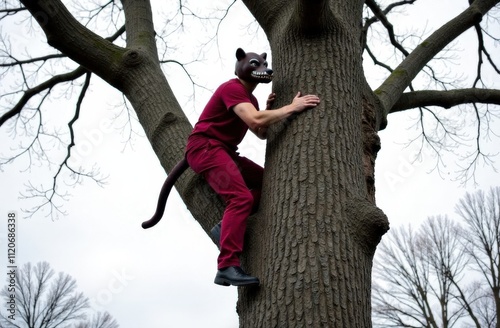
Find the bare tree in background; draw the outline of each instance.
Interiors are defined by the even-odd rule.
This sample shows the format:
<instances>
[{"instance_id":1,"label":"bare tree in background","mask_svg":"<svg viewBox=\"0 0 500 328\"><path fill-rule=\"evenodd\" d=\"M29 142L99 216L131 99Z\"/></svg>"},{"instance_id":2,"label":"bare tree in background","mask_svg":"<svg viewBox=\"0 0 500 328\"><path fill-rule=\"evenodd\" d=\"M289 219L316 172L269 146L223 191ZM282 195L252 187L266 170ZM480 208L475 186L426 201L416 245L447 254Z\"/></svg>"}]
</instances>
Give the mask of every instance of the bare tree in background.
<instances>
[{"instance_id":1,"label":"bare tree in background","mask_svg":"<svg viewBox=\"0 0 500 328\"><path fill-rule=\"evenodd\" d=\"M386 237L379 247L374 268L373 310L374 314L374 322L378 327L452 327L462 316L463 309L454 299L451 290L450 276L460 277L466 258L457 238L460 227L446 217L434 217L425 221L419 231L413 231L411 227L395 229Z\"/></svg>"},{"instance_id":2,"label":"bare tree in background","mask_svg":"<svg viewBox=\"0 0 500 328\"><path fill-rule=\"evenodd\" d=\"M495 187L486 192L480 191L473 194L467 193L465 197L459 201L456 210L466 225L462 237L465 241L466 245L465 250L469 255L472 260L472 267L483 277L482 281L488 286L485 302L490 306L478 306L478 310L484 309L481 313L481 317L484 322L496 322L498 328L500 324L500 187ZM484 327L495 327L492 324Z\"/></svg>"},{"instance_id":3,"label":"bare tree in background","mask_svg":"<svg viewBox=\"0 0 500 328\"><path fill-rule=\"evenodd\" d=\"M462 225L446 217L431 217L422 223L418 231L413 231L411 227L394 229L379 246L374 271L373 305L374 325L381 327L433 327L437 328L462 327L498 327L498 282L500 278L498 271L499 241L500 235L499 225L500 187L489 191L486 197L482 191L475 194L468 194L457 204L457 210L462 219Z\"/></svg>"},{"instance_id":4,"label":"bare tree in background","mask_svg":"<svg viewBox=\"0 0 500 328\"><path fill-rule=\"evenodd\" d=\"M18 269L16 274L15 291L16 313L13 320L7 315L0 314L0 328L55 328L59 327L90 328L118 328L116 321L107 313L98 312L91 320L87 319L89 306L88 300L83 294L76 291L76 281L69 275L61 272L56 275L47 262L40 262L33 266L31 263L26 263L22 268ZM6 285L0 293L7 303L10 299L10 293Z\"/></svg>"},{"instance_id":5,"label":"bare tree in background","mask_svg":"<svg viewBox=\"0 0 500 328\"><path fill-rule=\"evenodd\" d=\"M461 1L464 10L425 36L397 35L390 16L416 0L381 3L371 0L292 0L242 0L267 38L272 54L274 73L273 90L277 95L275 107L284 106L297 91L321 96L321 106L270 129L266 150L266 173L260 210L249 223L249 237L243 260L244 267L261 279L263 286L258 292L239 289L238 313L241 327L273 327L285 324L290 327L320 326L354 328L371 327L371 270L376 247L389 226L388 219L375 202L375 160L381 146L378 132L386 127L390 114L410 110L416 112L421 144L428 144L438 155L447 148L457 149L467 138L459 138L463 124L454 120L465 115L457 105L470 104L469 118L477 128L473 140L473 150L466 160L463 175L470 179L476 164L492 159L481 147L500 100L498 85L482 77L486 66L498 75L498 58L490 54L490 48L498 39L498 0ZM28 196L40 200L38 209L45 206L57 212L65 195L59 183L68 175L76 179L97 176L69 163L76 143L75 130L88 92L96 75L121 93L140 124L162 166L168 173L183 156L186 139L192 128L171 88L176 78L167 79L161 65L177 52L168 45L175 32L186 27L188 17L207 18L183 1L171 1L179 10L175 29L155 31L151 1L75 1L72 7L59 0L2 1L1 19L25 23L19 29L47 41L47 54L12 53L7 37L3 37L2 74L14 76L11 88L2 92L1 128L9 128L15 141L25 130L30 132L18 151L0 164L6 164L21 158L38 158L51 163L55 169L48 184L32 184ZM203 180L188 170L175 186L193 216L207 233L220 219L224 206ZM477 71L472 80L459 84L431 66L454 41L470 28L476 32ZM66 135L57 134L46 117L51 108L48 99L58 95L55 91L74 91L73 108L63 125ZM367 57L384 70L372 82L364 71ZM393 56L383 59L376 50L385 44ZM54 144L59 145L63 155L49 157ZM418 76L428 77L422 89L414 80ZM425 21L417 16L414 21L424 28ZM225 9L230 8L237 2L228 0ZM222 10L217 23L229 10ZM451 108L448 112L440 111L438 107ZM446 321L455 318L443 314ZM64 64L53 64L60 59Z\"/></svg>"}]
</instances>

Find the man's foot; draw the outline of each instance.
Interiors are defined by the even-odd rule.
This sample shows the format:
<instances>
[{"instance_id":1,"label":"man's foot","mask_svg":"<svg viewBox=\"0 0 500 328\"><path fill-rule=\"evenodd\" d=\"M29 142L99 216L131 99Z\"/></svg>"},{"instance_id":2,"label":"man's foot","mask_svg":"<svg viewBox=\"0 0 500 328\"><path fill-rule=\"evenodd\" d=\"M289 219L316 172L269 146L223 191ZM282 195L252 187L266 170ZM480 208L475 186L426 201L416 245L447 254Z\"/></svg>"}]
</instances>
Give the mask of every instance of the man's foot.
<instances>
[{"instance_id":1,"label":"man's foot","mask_svg":"<svg viewBox=\"0 0 500 328\"><path fill-rule=\"evenodd\" d=\"M212 237L213 237L218 248L220 249L220 242L221 226L221 222L220 222L212 228L210 232L211 232Z\"/></svg>"},{"instance_id":2,"label":"man's foot","mask_svg":"<svg viewBox=\"0 0 500 328\"><path fill-rule=\"evenodd\" d=\"M259 278L251 276L247 274L238 266L232 266L218 271L214 281L214 283L219 285L226 286L232 285L235 286L258 286L260 283Z\"/></svg>"}]
</instances>

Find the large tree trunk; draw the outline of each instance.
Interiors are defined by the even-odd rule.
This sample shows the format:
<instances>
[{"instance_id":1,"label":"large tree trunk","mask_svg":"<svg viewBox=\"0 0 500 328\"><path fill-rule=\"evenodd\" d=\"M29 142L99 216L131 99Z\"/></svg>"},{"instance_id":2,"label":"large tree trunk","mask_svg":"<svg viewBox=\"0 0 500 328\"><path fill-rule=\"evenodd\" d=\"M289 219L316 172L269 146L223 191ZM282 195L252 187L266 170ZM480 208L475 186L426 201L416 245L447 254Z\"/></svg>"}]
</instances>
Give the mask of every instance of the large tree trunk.
<instances>
[{"instance_id":1,"label":"large tree trunk","mask_svg":"<svg viewBox=\"0 0 500 328\"><path fill-rule=\"evenodd\" d=\"M280 20L267 32L272 47L273 63L276 78L273 87L278 96L278 107L288 102L297 92L318 94L322 101L321 105L273 129L269 139L266 157L263 197L258 215L251 221L246 249L246 268L261 278L262 286L259 290L241 289L238 309L241 327L371 327L371 275L372 261L376 246L388 227L387 218L373 203L373 187L367 185L366 155L373 174L373 159L378 147L367 147L375 150L366 154L364 141L378 145L372 129L363 129L363 92L365 83L362 68L361 46L353 27L335 20L331 15L323 24L321 33L316 33L313 27L301 28L299 20ZM361 17L361 2L356 11L349 12L354 21ZM376 120L364 120L374 125Z\"/></svg>"}]
</instances>

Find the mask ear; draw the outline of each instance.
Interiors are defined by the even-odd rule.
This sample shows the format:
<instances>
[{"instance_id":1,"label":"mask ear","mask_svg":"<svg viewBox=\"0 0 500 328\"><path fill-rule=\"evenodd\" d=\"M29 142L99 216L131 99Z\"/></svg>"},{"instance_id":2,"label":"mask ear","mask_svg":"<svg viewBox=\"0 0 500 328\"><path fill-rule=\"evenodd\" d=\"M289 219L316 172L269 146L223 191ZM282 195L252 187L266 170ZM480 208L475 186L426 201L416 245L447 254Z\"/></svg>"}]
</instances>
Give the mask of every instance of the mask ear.
<instances>
[{"instance_id":1,"label":"mask ear","mask_svg":"<svg viewBox=\"0 0 500 328\"><path fill-rule=\"evenodd\" d=\"M238 61L239 61L244 58L246 57L246 53L242 48L238 48L236 52L236 57Z\"/></svg>"},{"instance_id":2,"label":"mask ear","mask_svg":"<svg viewBox=\"0 0 500 328\"><path fill-rule=\"evenodd\" d=\"M266 54L265 52L260 55L265 59L267 59L267 52Z\"/></svg>"}]
</instances>

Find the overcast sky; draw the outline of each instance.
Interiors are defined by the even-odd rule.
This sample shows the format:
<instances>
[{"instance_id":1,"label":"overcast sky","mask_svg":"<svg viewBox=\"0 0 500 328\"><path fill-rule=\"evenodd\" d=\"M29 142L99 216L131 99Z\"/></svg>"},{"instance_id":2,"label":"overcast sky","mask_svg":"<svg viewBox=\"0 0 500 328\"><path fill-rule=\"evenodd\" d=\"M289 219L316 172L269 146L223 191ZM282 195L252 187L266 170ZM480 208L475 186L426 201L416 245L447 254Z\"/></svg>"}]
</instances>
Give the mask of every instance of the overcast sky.
<instances>
[{"instance_id":1,"label":"overcast sky","mask_svg":"<svg viewBox=\"0 0 500 328\"><path fill-rule=\"evenodd\" d=\"M29 219L18 219L18 263L46 261L57 271L65 271L77 280L79 290L91 299L94 310L110 312L123 328L134 327L162 328L167 327L215 327L230 328L237 327L236 302L237 292L235 287L224 288L213 283L216 270L217 249L189 213L175 191L171 194L164 219L154 228L145 231L139 225L154 212L158 193L166 176L143 134L133 136L131 144L126 144L127 136L122 133L123 116L115 121L122 95L93 76L96 86L90 91L77 126L78 132L74 163L90 168L95 164L108 183L101 188L90 181L66 190L72 195L63 205L68 215L52 221L41 213ZM457 157L446 154L440 175L433 167L437 161L429 150L423 150L421 161L413 162L418 145L406 146L408 141L419 134L413 127L415 112L390 115L388 128L381 132L382 148L378 156L376 168L377 203L388 216L392 227L408 223L417 224L430 215L447 214L453 217L455 204L464 193L499 185L499 176L490 166L478 166L475 185L470 182L464 185L456 181ZM265 38L254 36L243 22L246 15L238 1L228 20L222 24L218 48L212 47L205 61L194 67L194 76L212 91L221 83L233 77L234 53L237 47L256 52L270 51ZM0 175L0 216L15 210L20 217L24 216L23 209L32 207L32 202L19 199L29 181L36 185L50 181L51 171L45 166L29 166L25 157L10 165L3 166ZM420 0L402 20L429 32L440 21L449 19L464 7L468 1L449 0L443 1ZM181 69L169 65L168 75L176 81L172 85L192 123L196 121L211 93L198 89L195 104L188 102L193 90ZM455 46L466 60L456 66L472 68L468 74L474 74L474 34L470 31ZM251 136L243 142L242 153L264 165L265 143ZM54 121L69 114L75 104L62 99L48 114ZM5 227L1 226L0 281L6 276ZM15 144L3 127L0 131L0 154L5 155ZM262 85L257 88L256 94L263 105L272 85ZM10 30L20 40L26 35L26 31L13 26L2 26L3 32ZM374 87L382 80L377 80L378 70L367 70ZM497 153L498 146L488 143L486 150ZM184 42L197 41L198 34L192 33ZM500 126L497 118L493 128L498 133ZM160 31L164 23L160 18L156 22ZM499 50L495 48L494 58L498 58ZM141 132L136 122L133 130ZM107 125L114 121L112 128Z\"/></svg>"}]
</instances>

